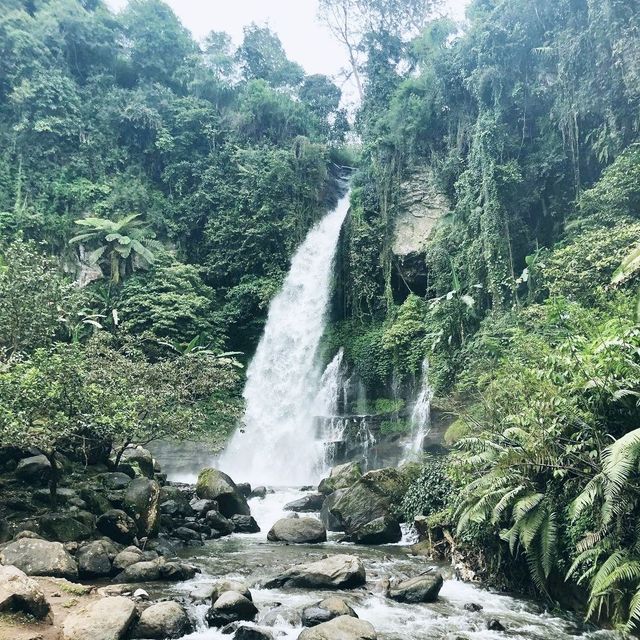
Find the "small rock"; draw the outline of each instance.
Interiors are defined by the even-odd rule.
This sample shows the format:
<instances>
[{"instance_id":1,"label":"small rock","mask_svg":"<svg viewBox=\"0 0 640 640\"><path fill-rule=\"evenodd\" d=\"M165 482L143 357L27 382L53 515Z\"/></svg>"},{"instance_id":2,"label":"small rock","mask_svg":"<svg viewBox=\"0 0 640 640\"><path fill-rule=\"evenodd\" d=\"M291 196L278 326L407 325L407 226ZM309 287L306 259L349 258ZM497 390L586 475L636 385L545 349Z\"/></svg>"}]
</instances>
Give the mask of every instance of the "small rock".
<instances>
[{"instance_id":1,"label":"small rock","mask_svg":"<svg viewBox=\"0 0 640 640\"><path fill-rule=\"evenodd\" d=\"M129 566L114 578L114 581L120 583L138 583L155 581L159 580L161 576L160 571L160 563L157 559L150 561L146 561L138 562Z\"/></svg>"},{"instance_id":2,"label":"small rock","mask_svg":"<svg viewBox=\"0 0 640 640\"><path fill-rule=\"evenodd\" d=\"M302 613L302 624L306 627L312 627L329 621L340 616L345 616L358 617L355 611L341 599L337 597L330 597L314 605L305 608Z\"/></svg>"},{"instance_id":3,"label":"small rock","mask_svg":"<svg viewBox=\"0 0 640 640\"><path fill-rule=\"evenodd\" d=\"M483 610L482 606L476 603L466 603L463 608L467 611L475 613L479 612Z\"/></svg>"},{"instance_id":4,"label":"small rock","mask_svg":"<svg viewBox=\"0 0 640 640\"><path fill-rule=\"evenodd\" d=\"M212 603L213 603L225 593L230 592L239 593L252 602L253 598L252 595L247 585L239 581L224 579L226 580L221 580L212 585L211 597Z\"/></svg>"},{"instance_id":5,"label":"small rock","mask_svg":"<svg viewBox=\"0 0 640 640\"><path fill-rule=\"evenodd\" d=\"M501 622L497 619L492 619L488 621L487 625L487 629L491 631L503 632L507 630L506 629Z\"/></svg>"},{"instance_id":6,"label":"small rock","mask_svg":"<svg viewBox=\"0 0 640 640\"><path fill-rule=\"evenodd\" d=\"M121 571L134 564L143 560L143 552L136 547L130 546L117 554L113 562L113 568L117 571Z\"/></svg>"},{"instance_id":7,"label":"small rock","mask_svg":"<svg viewBox=\"0 0 640 640\"><path fill-rule=\"evenodd\" d=\"M150 599L148 592L141 588L140 588L133 592L133 597L139 600L144 600L146 601Z\"/></svg>"},{"instance_id":8,"label":"small rock","mask_svg":"<svg viewBox=\"0 0 640 640\"><path fill-rule=\"evenodd\" d=\"M236 486L240 492L245 498L249 498L252 492L251 484L247 483L238 483Z\"/></svg>"},{"instance_id":9,"label":"small rock","mask_svg":"<svg viewBox=\"0 0 640 640\"><path fill-rule=\"evenodd\" d=\"M254 488L250 495L250 498L256 498L263 499L267 496L267 491L266 487L262 486L259 486Z\"/></svg>"},{"instance_id":10,"label":"small rock","mask_svg":"<svg viewBox=\"0 0 640 640\"><path fill-rule=\"evenodd\" d=\"M201 499L191 500L190 504L191 508L201 517L205 516L207 512L212 511L218 511L218 503L214 500Z\"/></svg>"},{"instance_id":11,"label":"small rock","mask_svg":"<svg viewBox=\"0 0 640 640\"><path fill-rule=\"evenodd\" d=\"M216 469L209 468L202 471L199 475L196 487L196 493L199 498L216 500L219 506L220 513L228 518L235 514L250 515L250 510L245 497L238 488L232 479L227 475Z\"/></svg>"},{"instance_id":12,"label":"small rock","mask_svg":"<svg viewBox=\"0 0 640 640\"><path fill-rule=\"evenodd\" d=\"M48 513L41 517L39 521L40 529L44 536L53 540L61 542L76 542L87 539L91 536L92 532L91 528L70 515L66 514Z\"/></svg>"},{"instance_id":13,"label":"small rock","mask_svg":"<svg viewBox=\"0 0 640 640\"><path fill-rule=\"evenodd\" d=\"M126 474L121 472L111 472L98 475L98 479L100 482L106 489L115 491L124 490L128 487L131 482L132 478Z\"/></svg>"}]
</instances>

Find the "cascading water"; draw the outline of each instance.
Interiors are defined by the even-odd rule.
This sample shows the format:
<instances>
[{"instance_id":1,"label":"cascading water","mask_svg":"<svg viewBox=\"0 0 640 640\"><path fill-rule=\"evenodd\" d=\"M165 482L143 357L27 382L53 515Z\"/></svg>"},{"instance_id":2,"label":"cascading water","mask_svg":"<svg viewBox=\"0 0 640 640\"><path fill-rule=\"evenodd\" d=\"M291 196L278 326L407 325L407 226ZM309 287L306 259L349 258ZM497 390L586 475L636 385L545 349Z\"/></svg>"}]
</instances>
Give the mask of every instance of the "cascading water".
<instances>
[{"instance_id":1,"label":"cascading water","mask_svg":"<svg viewBox=\"0 0 640 640\"><path fill-rule=\"evenodd\" d=\"M342 367L344 355L344 349L341 347L337 354L327 366L320 380L320 387L314 403L315 413L316 416L330 417L338 414L340 402L344 393L344 372Z\"/></svg>"},{"instance_id":2,"label":"cascading water","mask_svg":"<svg viewBox=\"0 0 640 640\"><path fill-rule=\"evenodd\" d=\"M422 364L422 368L421 387L411 414L411 421L412 433L411 440L408 444L406 451L408 455L421 453L424 439L428 433L431 425L431 404L433 397L433 391L429 379L429 362L426 357Z\"/></svg>"},{"instance_id":3,"label":"cascading water","mask_svg":"<svg viewBox=\"0 0 640 640\"><path fill-rule=\"evenodd\" d=\"M254 483L278 486L315 483L319 479L323 468L324 446L314 432L314 415L321 377L317 361L317 351L325 326L330 297L333 266L341 228L349 208L348 193L311 231L292 259L291 267L281 290L271 303L264 333L247 372L247 380L243 395L247 404L242 427L236 431L228 447L219 460L217 465L236 479Z\"/></svg>"}]
</instances>

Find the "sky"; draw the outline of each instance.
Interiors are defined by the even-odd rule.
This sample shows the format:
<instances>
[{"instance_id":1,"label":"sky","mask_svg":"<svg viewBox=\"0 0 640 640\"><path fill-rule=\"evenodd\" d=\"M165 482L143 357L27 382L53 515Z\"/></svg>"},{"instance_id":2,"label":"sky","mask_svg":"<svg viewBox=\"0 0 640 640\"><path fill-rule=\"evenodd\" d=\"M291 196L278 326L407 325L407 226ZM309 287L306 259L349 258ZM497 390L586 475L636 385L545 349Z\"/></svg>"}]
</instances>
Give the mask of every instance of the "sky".
<instances>
[{"instance_id":1,"label":"sky","mask_svg":"<svg viewBox=\"0 0 640 640\"><path fill-rule=\"evenodd\" d=\"M279 35L289 58L301 64L308 74L321 73L335 77L345 65L345 54L340 46L317 19L318 0L165 0L198 40L213 30L225 31L231 35L236 44L240 44L244 26L251 23L266 24ZM447 0L448 9L454 17L462 18L467 0ZM127 0L107 0L107 4L117 11L127 4Z\"/></svg>"}]
</instances>

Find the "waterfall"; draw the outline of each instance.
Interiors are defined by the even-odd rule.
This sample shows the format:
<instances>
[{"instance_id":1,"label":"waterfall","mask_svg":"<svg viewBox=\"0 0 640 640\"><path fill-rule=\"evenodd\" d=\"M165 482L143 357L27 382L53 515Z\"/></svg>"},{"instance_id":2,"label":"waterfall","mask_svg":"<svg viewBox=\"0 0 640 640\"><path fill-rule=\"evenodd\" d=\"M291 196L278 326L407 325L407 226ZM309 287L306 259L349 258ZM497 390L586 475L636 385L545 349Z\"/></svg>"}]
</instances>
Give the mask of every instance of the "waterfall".
<instances>
[{"instance_id":1,"label":"waterfall","mask_svg":"<svg viewBox=\"0 0 640 640\"><path fill-rule=\"evenodd\" d=\"M220 468L238 480L277 486L315 483L322 472L324 452L323 442L316 437L313 418L321 382L321 374L318 364L318 347L325 328L331 290L334 261L341 229L349 207L348 193L310 232L293 257L290 269L282 288L270 305L266 326L254 357L248 368L246 385L243 394L247 406L242 423L218 462Z\"/></svg>"},{"instance_id":2,"label":"waterfall","mask_svg":"<svg viewBox=\"0 0 640 640\"><path fill-rule=\"evenodd\" d=\"M431 404L433 397L433 390L430 384L429 377L429 362L426 357L422 364L422 373L420 390L412 411L411 418L412 435L407 447L407 454L417 454L422 451L423 441L430 429L431 417Z\"/></svg>"},{"instance_id":3,"label":"waterfall","mask_svg":"<svg viewBox=\"0 0 640 640\"><path fill-rule=\"evenodd\" d=\"M314 403L315 407L314 412L316 416L330 417L336 415L340 409L340 403L343 398L345 390L344 373L342 365L344 356L344 349L341 347L337 354L327 366L320 380L320 387Z\"/></svg>"}]
</instances>

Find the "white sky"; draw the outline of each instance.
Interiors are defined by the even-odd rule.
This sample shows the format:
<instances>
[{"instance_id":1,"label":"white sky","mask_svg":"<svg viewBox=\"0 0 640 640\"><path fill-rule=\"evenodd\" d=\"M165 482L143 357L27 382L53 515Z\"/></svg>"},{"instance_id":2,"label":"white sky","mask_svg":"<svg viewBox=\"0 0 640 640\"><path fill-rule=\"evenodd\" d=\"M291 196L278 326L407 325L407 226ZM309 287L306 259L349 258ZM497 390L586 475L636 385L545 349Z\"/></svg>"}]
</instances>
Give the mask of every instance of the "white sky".
<instances>
[{"instance_id":1,"label":"white sky","mask_svg":"<svg viewBox=\"0 0 640 640\"><path fill-rule=\"evenodd\" d=\"M243 26L255 22L260 25L267 23L279 36L289 58L301 64L308 73L323 73L334 77L346 64L344 53L317 18L318 0L166 0L186 27L190 29L196 38L201 39L212 30L229 32L237 45L241 42ZM465 7L469 0L447 0L447 4L452 15L457 18L463 18ZM127 0L106 0L108 5L118 10L127 4Z\"/></svg>"}]
</instances>

